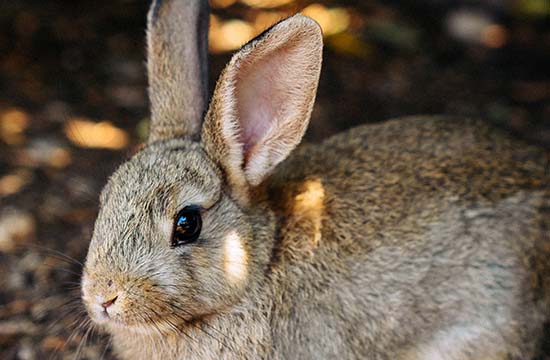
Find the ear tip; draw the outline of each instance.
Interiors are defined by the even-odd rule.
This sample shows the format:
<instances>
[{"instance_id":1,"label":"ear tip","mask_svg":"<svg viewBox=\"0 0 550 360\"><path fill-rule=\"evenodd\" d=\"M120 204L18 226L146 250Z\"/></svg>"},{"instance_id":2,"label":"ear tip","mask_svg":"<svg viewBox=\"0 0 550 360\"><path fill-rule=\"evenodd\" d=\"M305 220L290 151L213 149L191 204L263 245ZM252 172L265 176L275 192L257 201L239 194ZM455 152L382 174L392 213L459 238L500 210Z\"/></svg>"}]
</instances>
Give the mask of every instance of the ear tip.
<instances>
[{"instance_id":1,"label":"ear tip","mask_svg":"<svg viewBox=\"0 0 550 360\"><path fill-rule=\"evenodd\" d=\"M305 25L314 26L319 28L320 30L320 26L317 21L310 17L301 13L296 13L296 14L290 17L289 16L289 20L293 20L294 21L303 23Z\"/></svg>"},{"instance_id":2,"label":"ear tip","mask_svg":"<svg viewBox=\"0 0 550 360\"><path fill-rule=\"evenodd\" d=\"M294 22L298 23L301 27L309 29L312 31L317 33L322 36L322 29L319 23L311 17L299 13L290 17L288 20L292 20Z\"/></svg>"},{"instance_id":3,"label":"ear tip","mask_svg":"<svg viewBox=\"0 0 550 360\"><path fill-rule=\"evenodd\" d=\"M323 48L323 34L322 29L318 22L312 18L308 16L298 13L286 19L279 24L286 27L291 27L298 33L304 35L308 38L311 43L316 44L315 48Z\"/></svg>"}]
</instances>

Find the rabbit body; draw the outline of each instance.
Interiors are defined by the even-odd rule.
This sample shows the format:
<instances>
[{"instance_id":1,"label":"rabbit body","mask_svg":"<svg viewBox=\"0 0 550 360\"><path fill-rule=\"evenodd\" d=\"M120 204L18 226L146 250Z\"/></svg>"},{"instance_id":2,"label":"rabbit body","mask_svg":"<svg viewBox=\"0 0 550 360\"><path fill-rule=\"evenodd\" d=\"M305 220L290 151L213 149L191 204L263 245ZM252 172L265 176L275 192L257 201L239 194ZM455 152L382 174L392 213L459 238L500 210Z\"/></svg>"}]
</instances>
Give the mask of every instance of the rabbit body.
<instances>
[{"instance_id":1,"label":"rabbit body","mask_svg":"<svg viewBox=\"0 0 550 360\"><path fill-rule=\"evenodd\" d=\"M322 143L302 146L257 191L254 197L259 200L249 211L251 219L263 216L277 225L260 221L255 232L274 239L271 257L257 283L247 290L242 300L226 313L186 327L187 336L175 335L160 338L127 334L123 331L114 334L114 344L123 359L242 359L246 358L303 359L529 359L540 345L540 335L546 312L542 282L547 281L550 239L547 229L550 223L547 155L538 149L516 142L475 120L430 117L402 119L351 129Z\"/></svg>"},{"instance_id":2,"label":"rabbit body","mask_svg":"<svg viewBox=\"0 0 550 360\"><path fill-rule=\"evenodd\" d=\"M91 319L111 333L115 353L122 359L449 359L531 359L539 349L549 309L550 253L550 196L549 153L510 138L478 121L458 118L424 117L403 119L351 129L319 144L298 145L309 121L319 77L322 54L322 35L317 23L299 14L273 26L236 53L222 74L206 110L205 46L194 38L207 30L205 3L169 0L153 2L149 16L149 70L152 111L150 142L112 175L101 196L101 206L82 276L82 296Z\"/></svg>"},{"instance_id":3,"label":"rabbit body","mask_svg":"<svg viewBox=\"0 0 550 360\"><path fill-rule=\"evenodd\" d=\"M274 272L283 292L281 304L274 305L275 346L288 358L439 359L526 359L541 341L540 334L546 312L542 281L548 283L550 232L548 156L534 148L517 143L477 121L453 118L421 117L390 121L383 124L359 127L336 136L322 144L305 147L289 160L273 178L269 194L283 194L281 243L276 245ZM312 196L322 196L322 201L296 206L313 187L324 189L313 191ZM282 201L275 195L272 208ZM295 321L276 321L287 318L291 313ZM322 211L307 209L315 203ZM322 233L316 241L316 230Z\"/></svg>"}]
</instances>

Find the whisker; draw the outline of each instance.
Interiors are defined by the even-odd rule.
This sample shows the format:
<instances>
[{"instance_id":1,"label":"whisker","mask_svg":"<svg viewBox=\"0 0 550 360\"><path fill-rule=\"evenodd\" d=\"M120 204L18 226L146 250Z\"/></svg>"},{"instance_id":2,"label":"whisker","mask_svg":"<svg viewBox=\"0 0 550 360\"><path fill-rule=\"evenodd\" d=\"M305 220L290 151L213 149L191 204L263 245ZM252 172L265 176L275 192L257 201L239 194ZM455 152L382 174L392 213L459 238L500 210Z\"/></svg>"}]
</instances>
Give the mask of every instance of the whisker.
<instances>
[{"instance_id":1,"label":"whisker","mask_svg":"<svg viewBox=\"0 0 550 360\"><path fill-rule=\"evenodd\" d=\"M163 322L167 323L177 334L182 333L187 336L189 337L190 336L186 333L182 331L173 323L170 320L163 317L156 311L152 308L148 306L147 305L146 309L151 312L159 319ZM156 303L154 304L158 305L160 304Z\"/></svg>"},{"instance_id":2,"label":"whisker","mask_svg":"<svg viewBox=\"0 0 550 360\"><path fill-rule=\"evenodd\" d=\"M189 315L191 315L192 314L188 311L173 303L169 303L168 306L178 310L182 312L184 312ZM213 326L210 326L210 330L211 329L220 335L226 338L227 339L229 339L226 334L225 334ZM212 335L207 332L198 325L193 322L192 324L199 328L203 331L208 335L212 337L214 337ZM217 341L221 341L219 339L215 338Z\"/></svg>"},{"instance_id":3,"label":"whisker","mask_svg":"<svg viewBox=\"0 0 550 360\"><path fill-rule=\"evenodd\" d=\"M112 339L113 338L109 337L103 350L100 356L100 360L104 359L111 345Z\"/></svg>"},{"instance_id":4,"label":"whisker","mask_svg":"<svg viewBox=\"0 0 550 360\"><path fill-rule=\"evenodd\" d=\"M173 311L170 315L187 324L192 326L206 334L208 336L220 343L221 345L231 349L226 342L218 338L207 331L204 328L192 321L190 321L177 314L173 313L175 309L192 316L190 312L178 306L171 302L164 302L166 301L159 302L157 301L153 303L159 306L167 306L167 310L171 310ZM227 336L213 326L208 327L227 339L229 339ZM188 335L183 330L176 326L177 330L181 333ZM165 321L169 321L169 319L160 317L156 312L154 312L157 316ZM174 325L171 321L170 324ZM150 309L151 311L155 310Z\"/></svg>"},{"instance_id":5,"label":"whisker","mask_svg":"<svg viewBox=\"0 0 550 360\"><path fill-rule=\"evenodd\" d=\"M89 325L88 328L85 333L83 337L82 337L76 350L75 356L74 356L73 360L78 360L78 357L79 359L83 347L87 341L88 337L90 333L94 327L93 323L90 327ZM90 325L91 321L87 324Z\"/></svg>"},{"instance_id":6,"label":"whisker","mask_svg":"<svg viewBox=\"0 0 550 360\"><path fill-rule=\"evenodd\" d=\"M26 250L28 248L32 248L41 252L46 253L53 256L53 255L57 256L56 258L60 260L65 260L70 263L82 267L85 265L80 261L58 250L51 248L46 247L41 245L35 244L30 243L30 244L21 245L17 245L17 246Z\"/></svg>"}]
</instances>

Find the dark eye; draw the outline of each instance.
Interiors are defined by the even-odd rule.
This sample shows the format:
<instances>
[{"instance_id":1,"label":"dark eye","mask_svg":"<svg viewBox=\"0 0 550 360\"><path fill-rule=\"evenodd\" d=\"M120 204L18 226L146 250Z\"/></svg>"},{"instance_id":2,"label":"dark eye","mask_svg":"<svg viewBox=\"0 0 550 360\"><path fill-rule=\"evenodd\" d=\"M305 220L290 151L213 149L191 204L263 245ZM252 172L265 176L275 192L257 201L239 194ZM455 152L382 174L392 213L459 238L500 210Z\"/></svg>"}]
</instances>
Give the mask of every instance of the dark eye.
<instances>
[{"instance_id":1,"label":"dark eye","mask_svg":"<svg viewBox=\"0 0 550 360\"><path fill-rule=\"evenodd\" d=\"M200 210L195 207L189 206L180 210L175 219L174 228L172 238L172 246L174 247L184 245L195 241L199 237L202 225Z\"/></svg>"}]
</instances>

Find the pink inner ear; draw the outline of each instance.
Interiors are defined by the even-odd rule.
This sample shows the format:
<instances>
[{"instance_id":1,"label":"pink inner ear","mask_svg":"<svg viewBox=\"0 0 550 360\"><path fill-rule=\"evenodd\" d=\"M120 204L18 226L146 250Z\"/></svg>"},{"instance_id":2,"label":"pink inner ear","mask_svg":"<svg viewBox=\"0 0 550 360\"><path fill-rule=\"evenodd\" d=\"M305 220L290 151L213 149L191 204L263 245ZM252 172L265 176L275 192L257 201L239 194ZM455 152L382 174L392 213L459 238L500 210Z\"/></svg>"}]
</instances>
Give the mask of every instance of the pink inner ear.
<instances>
[{"instance_id":1,"label":"pink inner ear","mask_svg":"<svg viewBox=\"0 0 550 360\"><path fill-rule=\"evenodd\" d=\"M242 141L246 160L254 151L254 147L269 135L272 129L277 126L277 122L282 117L284 110L284 105L288 100L288 94L289 85L284 77L285 71L285 66L292 66L283 49L279 49L275 53L264 55L264 57L242 65L236 82L236 97L237 115L240 127Z\"/></svg>"}]
</instances>

